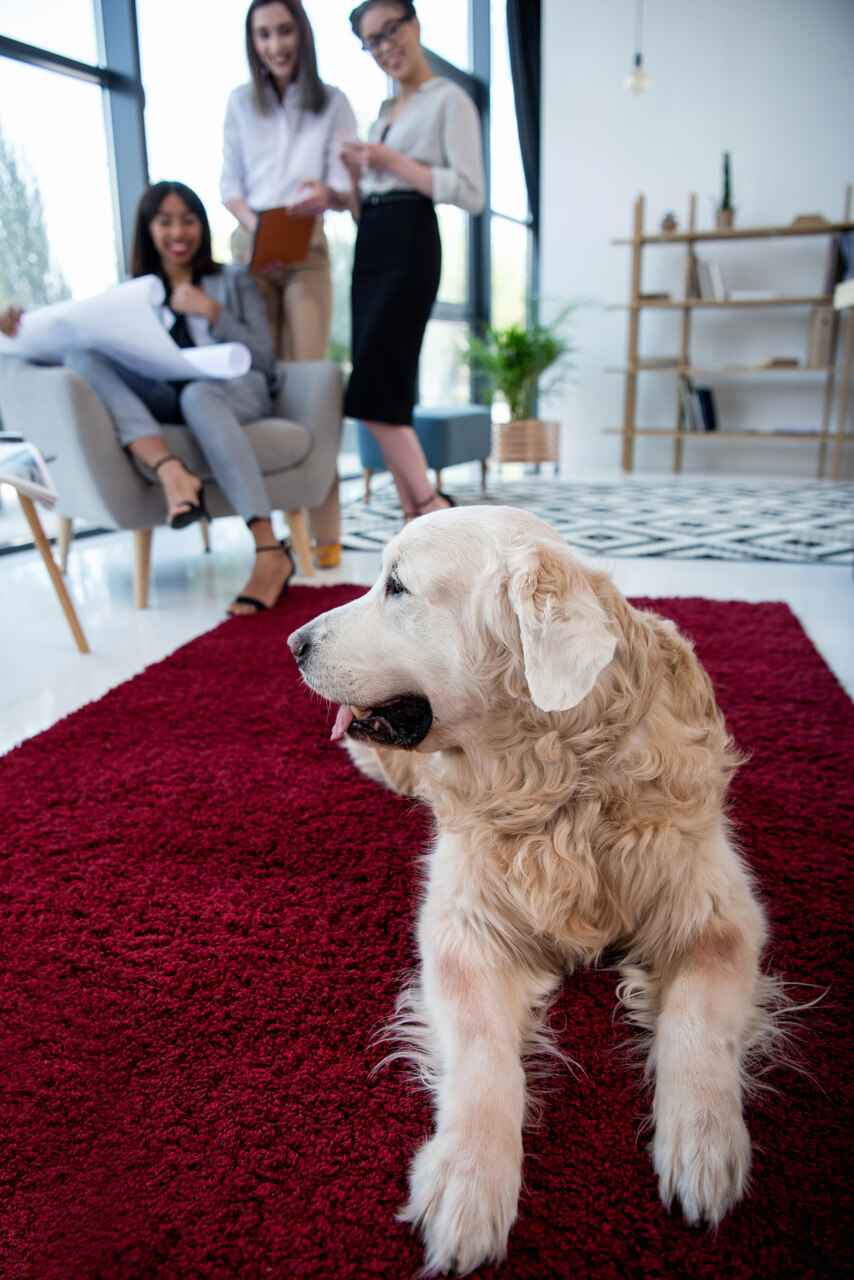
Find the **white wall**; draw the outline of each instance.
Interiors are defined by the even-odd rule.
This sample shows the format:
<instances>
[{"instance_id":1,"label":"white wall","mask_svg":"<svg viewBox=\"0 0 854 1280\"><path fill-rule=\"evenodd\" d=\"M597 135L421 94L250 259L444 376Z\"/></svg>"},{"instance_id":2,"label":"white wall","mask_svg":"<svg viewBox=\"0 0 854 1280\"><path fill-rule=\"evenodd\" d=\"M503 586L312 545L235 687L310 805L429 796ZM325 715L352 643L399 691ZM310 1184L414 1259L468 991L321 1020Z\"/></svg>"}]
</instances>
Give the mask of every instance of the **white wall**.
<instances>
[{"instance_id":1,"label":"white wall","mask_svg":"<svg viewBox=\"0 0 854 1280\"><path fill-rule=\"evenodd\" d=\"M690 193L698 196L698 226L712 226L724 151L730 151L737 225L784 225L800 213L819 212L831 220L842 217L846 183L854 182L854 6L851 0L717 0L714 5L681 0L645 0L643 54L652 85L644 95L629 94L620 86L634 59L635 0L543 0L542 294L546 313L568 298L582 296L594 301L576 324L576 369L564 389L541 408L564 423L563 463L575 473L619 468L620 438L602 431L622 424L624 379L603 369L626 363L628 312L605 309L629 296L631 250L608 242L630 235L634 198L646 195L646 230L658 230L662 215L671 208L685 227ZM808 309L777 309L694 315L694 363L746 363L761 355L806 356ZM818 375L749 376L712 380L722 426L818 426L825 380ZM728 286L805 293L820 293L828 241L814 238L728 246L700 245L697 252L720 262ZM817 447L786 442L755 445L699 440L686 447L686 471L757 471L813 477ZM639 378L638 425L673 427L675 408L675 377L646 373ZM652 246L644 251L642 290L680 292L685 250ZM677 354L679 318L649 311L641 314L641 355ZM636 444L637 469L669 470L673 444L643 439ZM846 475L854 475L854 441L847 446Z\"/></svg>"}]
</instances>

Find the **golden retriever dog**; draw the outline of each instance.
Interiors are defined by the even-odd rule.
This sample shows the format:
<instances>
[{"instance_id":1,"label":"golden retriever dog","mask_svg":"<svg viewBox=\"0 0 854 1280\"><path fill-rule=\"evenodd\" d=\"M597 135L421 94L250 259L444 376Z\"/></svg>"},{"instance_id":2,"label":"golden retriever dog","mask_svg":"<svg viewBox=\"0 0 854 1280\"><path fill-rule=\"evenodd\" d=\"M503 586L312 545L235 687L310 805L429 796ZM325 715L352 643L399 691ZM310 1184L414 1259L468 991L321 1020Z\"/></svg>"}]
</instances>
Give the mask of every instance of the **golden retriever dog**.
<instances>
[{"instance_id":1,"label":"golden retriever dog","mask_svg":"<svg viewBox=\"0 0 854 1280\"><path fill-rule=\"evenodd\" d=\"M418 927L420 976L401 999L396 1022L435 1097L435 1133L415 1155L403 1219L419 1228L426 1244L426 1271L468 1270L504 1256L521 1189L524 1125L530 1106L523 1061L550 1044L544 1016L565 971L615 957L623 979L617 991L629 1014L647 1033L654 1127L651 1153L663 1204L677 1200L688 1222L716 1224L744 1192L752 1151L741 1109L751 1060L771 1033L776 983L759 969L767 929L748 872L732 841L724 804L728 781L740 762L704 671L672 622L629 606L606 574L585 566L547 524L515 508L473 507L433 513L408 524L385 550L383 574L368 594L301 627L288 640L307 686L340 707L333 731L371 777L431 805L436 825Z\"/></svg>"}]
</instances>

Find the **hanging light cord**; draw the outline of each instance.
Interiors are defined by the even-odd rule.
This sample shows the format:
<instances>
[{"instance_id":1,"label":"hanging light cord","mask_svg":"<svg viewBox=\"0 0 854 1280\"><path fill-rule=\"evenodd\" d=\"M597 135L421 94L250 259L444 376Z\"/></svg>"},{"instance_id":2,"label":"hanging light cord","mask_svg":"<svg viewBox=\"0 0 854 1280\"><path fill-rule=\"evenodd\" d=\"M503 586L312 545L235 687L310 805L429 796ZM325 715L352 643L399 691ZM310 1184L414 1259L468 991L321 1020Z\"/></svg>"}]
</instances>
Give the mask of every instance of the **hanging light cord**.
<instances>
[{"instance_id":1,"label":"hanging light cord","mask_svg":"<svg viewBox=\"0 0 854 1280\"><path fill-rule=\"evenodd\" d=\"M643 0L636 0L636 37L635 44L636 60L639 65L642 49L643 10Z\"/></svg>"}]
</instances>

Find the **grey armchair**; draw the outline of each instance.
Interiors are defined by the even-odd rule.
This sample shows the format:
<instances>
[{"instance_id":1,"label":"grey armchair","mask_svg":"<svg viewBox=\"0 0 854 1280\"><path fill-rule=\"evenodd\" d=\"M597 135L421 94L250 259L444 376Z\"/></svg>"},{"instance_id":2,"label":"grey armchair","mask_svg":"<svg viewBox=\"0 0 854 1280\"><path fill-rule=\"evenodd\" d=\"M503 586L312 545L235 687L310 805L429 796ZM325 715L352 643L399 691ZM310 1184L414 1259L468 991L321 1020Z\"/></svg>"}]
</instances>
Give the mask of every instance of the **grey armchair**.
<instances>
[{"instance_id":1,"label":"grey armchair","mask_svg":"<svg viewBox=\"0 0 854 1280\"><path fill-rule=\"evenodd\" d=\"M142 609L147 604L152 530L166 521L162 492L147 467L137 465L119 444L105 405L84 379L64 367L38 365L15 356L0 356L0 417L6 430L18 432L43 453L57 489L60 521L60 560L64 566L73 518L83 518L97 525L134 531L134 588L136 604ZM310 577L314 571L303 509L319 505L328 494L334 479L342 425L342 391L340 370L329 362L282 364L283 384L273 408L276 416L247 423L245 429L261 465L272 508L285 512L300 571ZM204 479L207 508L213 518L234 513L188 431L177 425L164 424L162 430L171 450Z\"/></svg>"}]
</instances>

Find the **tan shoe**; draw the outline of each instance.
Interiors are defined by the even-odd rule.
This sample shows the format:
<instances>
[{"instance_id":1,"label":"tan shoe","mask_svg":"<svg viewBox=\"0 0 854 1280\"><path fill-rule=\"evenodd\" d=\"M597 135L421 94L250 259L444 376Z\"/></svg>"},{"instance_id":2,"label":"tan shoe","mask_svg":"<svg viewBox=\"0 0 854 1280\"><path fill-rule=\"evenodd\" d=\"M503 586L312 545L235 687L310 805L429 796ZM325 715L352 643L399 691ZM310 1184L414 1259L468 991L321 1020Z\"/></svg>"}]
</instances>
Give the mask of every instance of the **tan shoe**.
<instances>
[{"instance_id":1,"label":"tan shoe","mask_svg":"<svg viewBox=\"0 0 854 1280\"><path fill-rule=\"evenodd\" d=\"M342 548L340 542L317 542L314 549L314 557L317 567L321 569L339 567Z\"/></svg>"}]
</instances>

